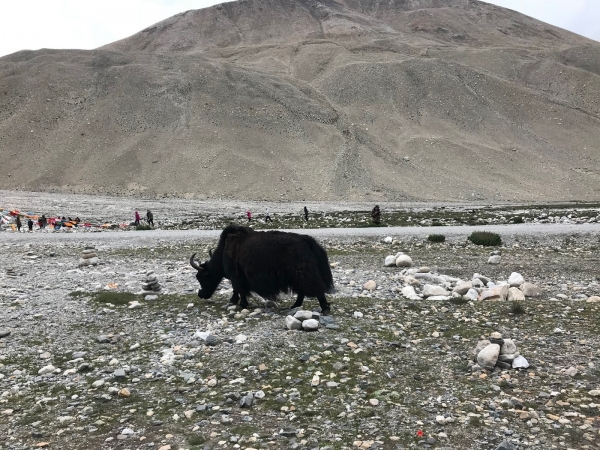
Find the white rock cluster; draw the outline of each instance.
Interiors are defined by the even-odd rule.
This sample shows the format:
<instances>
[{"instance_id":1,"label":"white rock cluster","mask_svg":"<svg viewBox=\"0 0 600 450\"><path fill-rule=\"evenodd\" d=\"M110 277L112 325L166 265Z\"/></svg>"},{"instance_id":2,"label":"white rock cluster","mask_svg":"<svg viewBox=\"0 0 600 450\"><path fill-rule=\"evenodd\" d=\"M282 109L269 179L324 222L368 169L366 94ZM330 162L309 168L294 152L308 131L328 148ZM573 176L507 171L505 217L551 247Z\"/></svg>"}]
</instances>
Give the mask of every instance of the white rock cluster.
<instances>
[{"instance_id":1,"label":"white rock cluster","mask_svg":"<svg viewBox=\"0 0 600 450\"><path fill-rule=\"evenodd\" d=\"M543 293L537 285L526 282L521 274L513 272L507 280L493 281L489 278L476 272L469 281L433 272L428 266L420 268L412 268L403 270L396 278L403 286L394 288L395 292L400 292L402 296L410 300L426 299L431 300L448 300L452 298L462 298L469 301L482 300L499 300L522 301L528 298L540 297Z\"/></svg>"},{"instance_id":2,"label":"white rock cluster","mask_svg":"<svg viewBox=\"0 0 600 450\"><path fill-rule=\"evenodd\" d=\"M85 246L85 247L82 253L82 256L79 261L79 266L87 266L92 265L94 266L98 264L98 260L97 253L95 247L91 246Z\"/></svg>"},{"instance_id":3,"label":"white rock cluster","mask_svg":"<svg viewBox=\"0 0 600 450\"><path fill-rule=\"evenodd\" d=\"M319 314L304 310L297 310L293 316L289 315L285 317L286 328L289 330L297 330L314 331L318 330L319 326L319 319L318 321Z\"/></svg>"},{"instance_id":4,"label":"white rock cluster","mask_svg":"<svg viewBox=\"0 0 600 450\"><path fill-rule=\"evenodd\" d=\"M503 339L501 333L495 332L490 335L489 339L480 340L474 350L474 360L477 364L471 366L471 370L485 369L492 370L496 367L503 369L525 369L529 367L529 363L519 352L516 345L512 339Z\"/></svg>"},{"instance_id":5,"label":"white rock cluster","mask_svg":"<svg viewBox=\"0 0 600 450\"><path fill-rule=\"evenodd\" d=\"M161 286L153 270L148 270L145 275L145 279L142 285L142 295L155 295L161 292Z\"/></svg>"},{"instance_id":6,"label":"white rock cluster","mask_svg":"<svg viewBox=\"0 0 600 450\"><path fill-rule=\"evenodd\" d=\"M413 263L411 258L407 255L402 252L399 252L394 255L387 255L383 264L387 267L395 266L400 267L411 267Z\"/></svg>"}]
</instances>

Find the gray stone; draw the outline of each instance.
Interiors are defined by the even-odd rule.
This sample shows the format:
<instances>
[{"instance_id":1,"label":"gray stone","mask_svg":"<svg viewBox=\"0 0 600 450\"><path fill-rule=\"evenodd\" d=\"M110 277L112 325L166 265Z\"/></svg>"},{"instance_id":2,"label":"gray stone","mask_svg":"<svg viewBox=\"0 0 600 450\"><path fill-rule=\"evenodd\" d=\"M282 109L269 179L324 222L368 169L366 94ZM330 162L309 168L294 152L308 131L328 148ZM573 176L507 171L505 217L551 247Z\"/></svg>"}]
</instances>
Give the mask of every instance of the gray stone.
<instances>
[{"instance_id":1,"label":"gray stone","mask_svg":"<svg viewBox=\"0 0 600 450\"><path fill-rule=\"evenodd\" d=\"M493 255L489 257L487 263L495 265L500 264L501 260L501 256L499 255Z\"/></svg>"},{"instance_id":2,"label":"gray stone","mask_svg":"<svg viewBox=\"0 0 600 450\"><path fill-rule=\"evenodd\" d=\"M371 291L375 290L377 286L376 282L373 280L368 280L363 286L364 289Z\"/></svg>"},{"instance_id":3,"label":"gray stone","mask_svg":"<svg viewBox=\"0 0 600 450\"><path fill-rule=\"evenodd\" d=\"M500 354L504 355L505 354L514 354L517 350L517 349L516 345L512 339L504 339L504 342L500 350Z\"/></svg>"},{"instance_id":4,"label":"gray stone","mask_svg":"<svg viewBox=\"0 0 600 450\"><path fill-rule=\"evenodd\" d=\"M7 330L0 330L0 338L8 337L11 333L11 331Z\"/></svg>"},{"instance_id":5,"label":"gray stone","mask_svg":"<svg viewBox=\"0 0 600 450\"><path fill-rule=\"evenodd\" d=\"M214 346L218 345L219 341L217 337L213 335L208 335L205 340L205 345L210 346Z\"/></svg>"},{"instance_id":6,"label":"gray stone","mask_svg":"<svg viewBox=\"0 0 600 450\"><path fill-rule=\"evenodd\" d=\"M425 298L432 296L448 296L449 294L443 287L427 284L423 287L423 289L422 293Z\"/></svg>"},{"instance_id":7,"label":"gray stone","mask_svg":"<svg viewBox=\"0 0 600 450\"><path fill-rule=\"evenodd\" d=\"M477 363L481 366L489 370L493 370L497 362L500 350L500 346L497 344L490 344L479 352L477 356Z\"/></svg>"},{"instance_id":8,"label":"gray stone","mask_svg":"<svg viewBox=\"0 0 600 450\"><path fill-rule=\"evenodd\" d=\"M522 275L516 272L513 272L508 279L508 283L510 287L517 287L524 283L525 281Z\"/></svg>"},{"instance_id":9,"label":"gray stone","mask_svg":"<svg viewBox=\"0 0 600 450\"><path fill-rule=\"evenodd\" d=\"M48 365L46 366L45 366L40 369L39 368L38 374L41 375L53 373L56 369L53 365Z\"/></svg>"},{"instance_id":10,"label":"gray stone","mask_svg":"<svg viewBox=\"0 0 600 450\"><path fill-rule=\"evenodd\" d=\"M396 257L393 255L387 255L384 262L384 266L389 267L394 266L396 262Z\"/></svg>"},{"instance_id":11,"label":"gray stone","mask_svg":"<svg viewBox=\"0 0 600 450\"><path fill-rule=\"evenodd\" d=\"M118 380L122 380L125 379L126 375L125 370L123 369L116 369L113 374L114 378Z\"/></svg>"},{"instance_id":12,"label":"gray stone","mask_svg":"<svg viewBox=\"0 0 600 450\"><path fill-rule=\"evenodd\" d=\"M294 315L293 317L301 321L312 319L313 315L314 314L310 311L302 310L298 310Z\"/></svg>"},{"instance_id":13,"label":"gray stone","mask_svg":"<svg viewBox=\"0 0 600 450\"><path fill-rule=\"evenodd\" d=\"M313 319L309 319L302 322L302 328L307 331L316 331L319 327L319 323L317 320Z\"/></svg>"},{"instance_id":14,"label":"gray stone","mask_svg":"<svg viewBox=\"0 0 600 450\"><path fill-rule=\"evenodd\" d=\"M465 295L466 298L470 300L477 300L479 296L479 294L474 288L470 289L469 290Z\"/></svg>"},{"instance_id":15,"label":"gray stone","mask_svg":"<svg viewBox=\"0 0 600 450\"><path fill-rule=\"evenodd\" d=\"M512 367L514 369L524 368L525 369L529 367L529 363L528 362L523 356L518 356L513 360Z\"/></svg>"},{"instance_id":16,"label":"gray stone","mask_svg":"<svg viewBox=\"0 0 600 450\"><path fill-rule=\"evenodd\" d=\"M302 329L302 322L292 316L288 315L285 319L286 323L286 326L288 330L298 330Z\"/></svg>"},{"instance_id":17,"label":"gray stone","mask_svg":"<svg viewBox=\"0 0 600 450\"><path fill-rule=\"evenodd\" d=\"M407 255L401 255L397 258L395 263L397 267L411 267L412 265L412 259Z\"/></svg>"},{"instance_id":18,"label":"gray stone","mask_svg":"<svg viewBox=\"0 0 600 450\"><path fill-rule=\"evenodd\" d=\"M470 282L465 282L458 285L453 289L453 292L455 292L461 295L466 295L469 290L473 288L473 283L469 281Z\"/></svg>"},{"instance_id":19,"label":"gray stone","mask_svg":"<svg viewBox=\"0 0 600 450\"><path fill-rule=\"evenodd\" d=\"M519 288L515 287L510 287L508 291L507 301L523 301L525 300L525 296L521 290Z\"/></svg>"},{"instance_id":20,"label":"gray stone","mask_svg":"<svg viewBox=\"0 0 600 450\"><path fill-rule=\"evenodd\" d=\"M146 295L145 298L146 301L153 301L158 299L158 296L156 295Z\"/></svg>"},{"instance_id":21,"label":"gray stone","mask_svg":"<svg viewBox=\"0 0 600 450\"><path fill-rule=\"evenodd\" d=\"M474 356L477 357L477 356L481 350L482 350L486 347L492 343L490 341L486 339L487 340L480 340L477 344L474 350Z\"/></svg>"},{"instance_id":22,"label":"gray stone","mask_svg":"<svg viewBox=\"0 0 600 450\"><path fill-rule=\"evenodd\" d=\"M495 450L516 450L517 448L514 444L509 441L504 441L496 447Z\"/></svg>"},{"instance_id":23,"label":"gray stone","mask_svg":"<svg viewBox=\"0 0 600 450\"><path fill-rule=\"evenodd\" d=\"M498 300L502 301L506 300L508 293L509 285L501 285L493 288L484 290L481 294L480 297L481 300Z\"/></svg>"},{"instance_id":24,"label":"gray stone","mask_svg":"<svg viewBox=\"0 0 600 450\"><path fill-rule=\"evenodd\" d=\"M543 293L542 289L538 286L532 283L524 282L520 287L520 289L526 297L536 298L537 297L541 297Z\"/></svg>"},{"instance_id":25,"label":"gray stone","mask_svg":"<svg viewBox=\"0 0 600 450\"><path fill-rule=\"evenodd\" d=\"M402 296L410 300L419 300L420 298L416 293L414 287L412 286L404 286L401 291Z\"/></svg>"},{"instance_id":26,"label":"gray stone","mask_svg":"<svg viewBox=\"0 0 600 450\"><path fill-rule=\"evenodd\" d=\"M239 402L239 406L242 408L251 408L254 402L254 397L252 393L248 393L248 394L241 398Z\"/></svg>"}]
</instances>

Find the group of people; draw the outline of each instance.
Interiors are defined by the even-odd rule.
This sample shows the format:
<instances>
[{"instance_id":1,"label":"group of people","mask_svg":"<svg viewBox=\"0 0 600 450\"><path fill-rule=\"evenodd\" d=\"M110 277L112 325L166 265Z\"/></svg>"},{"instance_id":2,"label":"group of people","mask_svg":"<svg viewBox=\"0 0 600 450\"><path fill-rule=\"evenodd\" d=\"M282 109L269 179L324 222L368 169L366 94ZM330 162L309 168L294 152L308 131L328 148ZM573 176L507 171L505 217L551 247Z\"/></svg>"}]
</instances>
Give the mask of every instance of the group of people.
<instances>
[{"instance_id":1,"label":"group of people","mask_svg":"<svg viewBox=\"0 0 600 450\"><path fill-rule=\"evenodd\" d=\"M268 222L273 222L270 216L270 208L266 206L265 219L265 223ZM303 211L303 217L305 221L309 221L309 214L308 210L306 206L304 206ZM246 215L248 222L252 222L252 214L250 210L246 210Z\"/></svg>"},{"instance_id":2,"label":"group of people","mask_svg":"<svg viewBox=\"0 0 600 450\"><path fill-rule=\"evenodd\" d=\"M146 213L146 222L154 228L154 223L153 216L152 212L148 209ZM134 226L139 226L142 219L138 211L136 209L135 213L135 217Z\"/></svg>"},{"instance_id":3,"label":"group of people","mask_svg":"<svg viewBox=\"0 0 600 450\"><path fill-rule=\"evenodd\" d=\"M53 218L47 218L44 213L37 221L40 230L44 230L48 225L52 226L55 230L59 230L60 228L65 226L70 227L76 227L81 221L79 217L72 219L71 217L67 218L65 216ZM16 215L15 222L16 228L19 233L23 227L23 223L20 215ZM32 232L35 223L32 218L28 218L26 223L29 232Z\"/></svg>"}]
</instances>

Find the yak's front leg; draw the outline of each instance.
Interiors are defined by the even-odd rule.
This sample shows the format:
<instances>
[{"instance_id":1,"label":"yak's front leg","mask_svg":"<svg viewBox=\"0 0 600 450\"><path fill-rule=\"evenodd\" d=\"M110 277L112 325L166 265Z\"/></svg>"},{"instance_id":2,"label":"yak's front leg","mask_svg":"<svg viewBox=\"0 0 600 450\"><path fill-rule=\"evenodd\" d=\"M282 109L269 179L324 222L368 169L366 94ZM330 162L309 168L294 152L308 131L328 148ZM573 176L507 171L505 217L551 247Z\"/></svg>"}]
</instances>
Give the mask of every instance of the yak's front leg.
<instances>
[{"instance_id":1,"label":"yak's front leg","mask_svg":"<svg viewBox=\"0 0 600 450\"><path fill-rule=\"evenodd\" d=\"M300 292L299 291L296 302L294 303L290 309L299 308L301 308L303 304L303 301L306 295Z\"/></svg>"}]
</instances>

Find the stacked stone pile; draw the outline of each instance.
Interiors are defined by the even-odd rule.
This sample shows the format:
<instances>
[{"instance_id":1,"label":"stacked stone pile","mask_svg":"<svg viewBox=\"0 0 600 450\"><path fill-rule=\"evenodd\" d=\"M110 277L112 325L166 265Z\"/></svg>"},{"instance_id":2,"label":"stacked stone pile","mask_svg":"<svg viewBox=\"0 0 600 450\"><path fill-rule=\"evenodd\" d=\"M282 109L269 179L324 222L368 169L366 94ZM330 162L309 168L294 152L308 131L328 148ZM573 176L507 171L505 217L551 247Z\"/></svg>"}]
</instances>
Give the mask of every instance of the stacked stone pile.
<instances>
[{"instance_id":1,"label":"stacked stone pile","mask_svg":"<svg viewBox=\"0 0 600 450\"><path fill-rule=\"evenodd\" d=\"M495 332L490 335L489 339L480 340L474 350L474 360L470 367L472 371L484 369L492 370L496 367L503 369L525 369L529 367L529 363L519 352L516 345L512 339L503 339L501 333Z\"/></svg>"},{"instance_id":2,"label":"stacked stone pile","mask_svg":"<svg viewBox=\"0 0 600 450\"><path fill-rule=\"evenodd\" d=\"M397 266L398 267L411 267L413 263L411 258L407 255L402 252L399 252L394 255L390 255L386 256L384 264L387 267Z\"/></svg>"},{"instance_id":3,"label":"stacked stone pile","mask_svg":"<svg viewBox=\"0 0 600 450\"><path fill-rule=\"evenodd\" d=\"M161 292L162 288L153 270L148 270L145 275L145 279L142 285L142 295L155 295Z\"/></svg>"},{"instance_id":4,"label":"stacked stone pile","mask_svg":"<svg viewBox=\"0 0 600 450\"><path fill-rule=\"evenodd\" d=\"M481 300L497 300L522 301L528 298L537 298L543 295L543 290L533 283L526 282L523 276L514 271L507 280L492 281L489 277L477 273L473 274L470 281L433 272L428 266L419 268L407 268L394 278L403 285L394 287L393 291L401 293L403 297L412 300L426 299L431 300L448 300L452 298L463 298L468 301ZM396 261L391 260L394 256L388 256L384 263L385 267L396 265ZM371 281L373 286L364 285L364 289L375 290L375 282Z\"/></svg>"},{"instance_id":5,"label":"stacked stone pile","mask_svg":"<svg viewBox=\"0 0 600 450\"><path fill-rule=\"evenodd\" d=\"M319 319L321 317L319 313L314 313L310 311L298 310L292 315L287 315L285 319L286 326L288 330L297 330L314 331L318 330L320 324Z\"/></svg>"},{"instance_id":6,"label":"stacked stone pile","mask_svg":"<svg viewBox=\"0 0 600 450\"><path fill-rule=\"evenodd\" d=\"M79 261L79 266L87 266L92 265L94 266L98 264L98 260L96 248L92 246L86 246L82 252L82 256Z\"/></svg>"},{"instance_id":7,"label":"stacked stone pile","mask_svg":"<svg viewBox=\"0 0 600 450\"><path fill-rule=\"evenodd\" d=\"M6 271L6 276L11 277L17 277L18 274L16 272L13 268L7 268Z\"/></svg>"}]
</instances>

